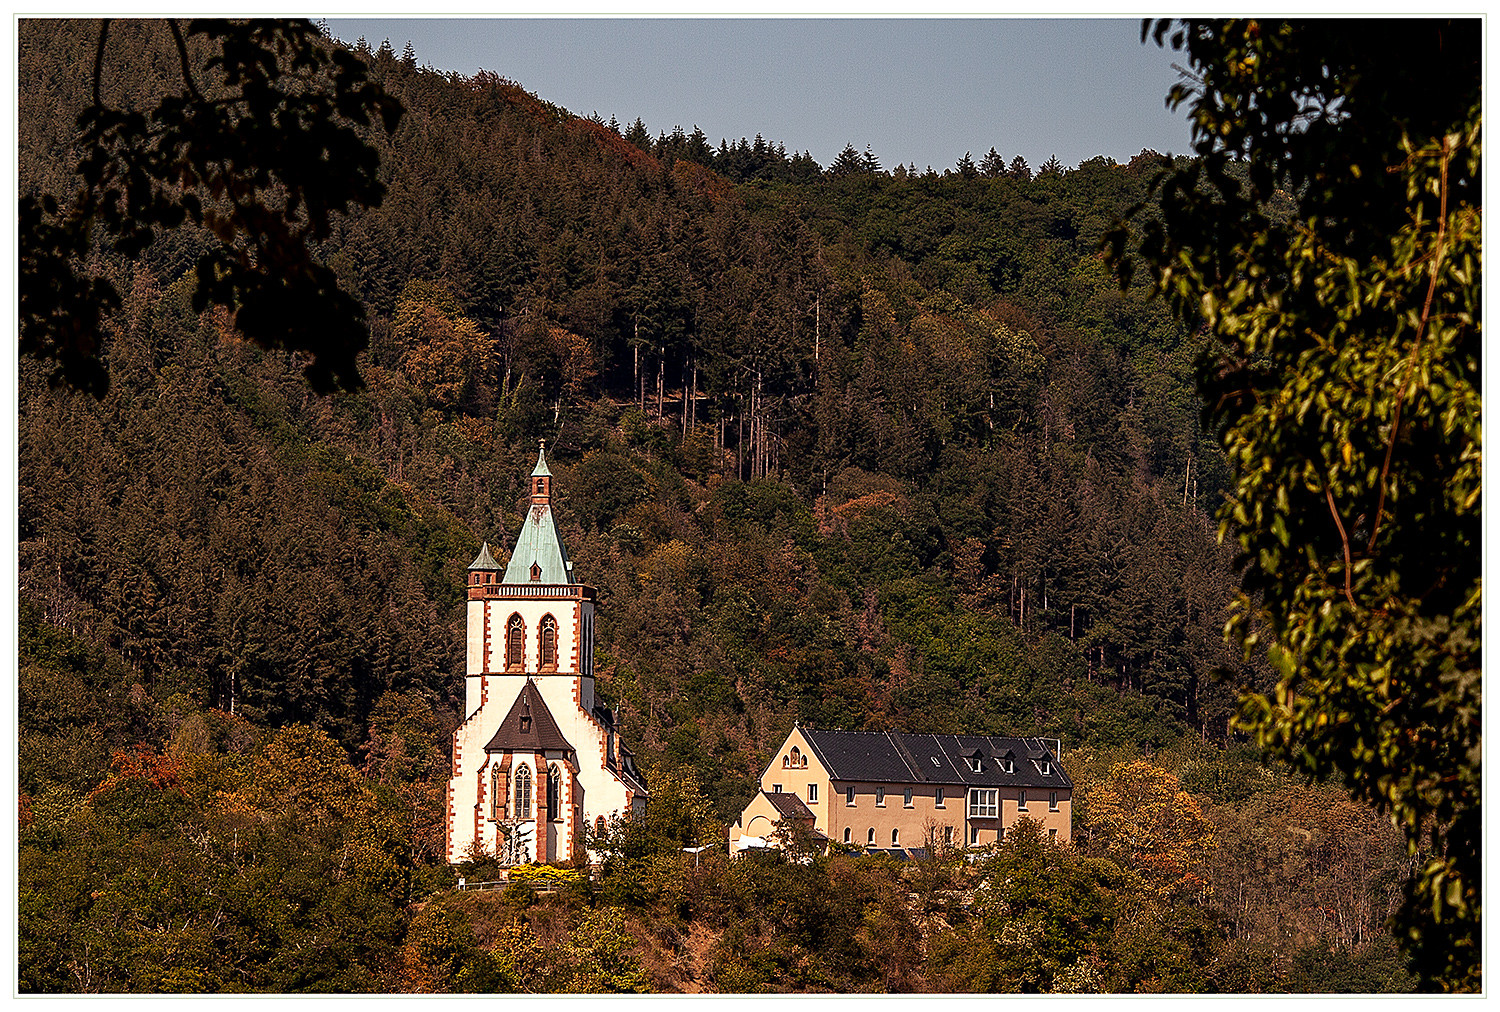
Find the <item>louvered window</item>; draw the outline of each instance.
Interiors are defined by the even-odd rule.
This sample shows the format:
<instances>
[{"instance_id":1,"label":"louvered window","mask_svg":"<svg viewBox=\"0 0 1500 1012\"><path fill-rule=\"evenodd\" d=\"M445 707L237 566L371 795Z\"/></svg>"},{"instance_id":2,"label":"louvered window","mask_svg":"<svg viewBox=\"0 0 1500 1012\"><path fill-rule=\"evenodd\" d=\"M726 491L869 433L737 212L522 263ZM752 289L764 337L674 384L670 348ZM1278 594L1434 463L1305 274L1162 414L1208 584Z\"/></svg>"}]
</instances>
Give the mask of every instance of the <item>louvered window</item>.
<instances>
[{"instance_id":1,"label":"louvered window","mask_svg":"<svg viewBox=\"0 0 1500 1012\"><path fill-rule=\"evenodd\" d=\"M522 670L524 657L525 623L521 616L517 613L510 617L507 627L506 652L506 665L508 670L517 671Z\"/></svg>"},{"instance_id":2,"label":"louvered window","mask_svg":"<svg viewBox=\"0 0 1500 1012\"><path fill-rule=\"evenodd\" d=\"M546 671L555 671L557 667L557 624L553 616L549 614L543 617L540 627L540 669Z\"/></svg>"}]
</instances>

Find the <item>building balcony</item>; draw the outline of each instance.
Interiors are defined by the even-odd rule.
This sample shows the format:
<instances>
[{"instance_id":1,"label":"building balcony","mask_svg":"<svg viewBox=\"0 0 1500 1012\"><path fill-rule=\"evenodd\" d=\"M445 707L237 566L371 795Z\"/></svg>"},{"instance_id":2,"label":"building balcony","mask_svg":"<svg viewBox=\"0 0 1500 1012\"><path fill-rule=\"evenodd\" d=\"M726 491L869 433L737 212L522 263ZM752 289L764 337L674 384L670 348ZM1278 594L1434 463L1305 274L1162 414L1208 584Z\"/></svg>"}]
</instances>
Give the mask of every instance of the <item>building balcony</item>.
<instances>
[{"instance_id":1,"label":"building balcony","mask_svg":"<svg viewBox=\"0 0 1500 1012\"><path fill-rule=\"evenodd\" d=\"M597 592L592 586L578 584L556 585L538 584L495 584L468 585L468 600L502 599L531 599L548 600L595 601Z\"/></svg>"}]
</instances>

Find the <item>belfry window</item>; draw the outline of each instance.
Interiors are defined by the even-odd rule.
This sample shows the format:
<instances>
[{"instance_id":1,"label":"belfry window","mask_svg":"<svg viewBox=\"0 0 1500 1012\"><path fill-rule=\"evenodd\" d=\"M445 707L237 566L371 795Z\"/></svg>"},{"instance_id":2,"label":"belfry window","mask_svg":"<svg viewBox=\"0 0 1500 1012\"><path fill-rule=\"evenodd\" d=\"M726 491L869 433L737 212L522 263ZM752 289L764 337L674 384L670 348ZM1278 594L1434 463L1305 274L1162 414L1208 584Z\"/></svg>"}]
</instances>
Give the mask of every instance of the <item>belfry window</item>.
<instances>
[{"instance_id":1,"label":"belfry window","mask_svg":"<svg viewBox=\"0 0 1500 1012\"><path fill-rule=\"evenodd\" d=\"M532 776L530 768L523 764L516 772L514 779L514 817L522 819L528 819L532 817L531 809L532 805Z\"/></svg>"},{"instance_id":2,"label":"belfry window","mask_svg":"<svg viewBox=\"0 0 1500 1012\"><path fill-rule=\"evenodd\" d=\"M506 657L506 670L517 671L522 670L524 657L525 623L518 613L511 616L507 624Z\"/></svg>"},{"instance_id":3,"label":"belfry window","mask_svg":"<svg viewBox=\"0 0 1500 1012\"><path fill-rule=\"evenodd\" d=\"M557 623L553 616L549 614L543 617L540 627L540 666L541 670L555 671L557 667Z\"/></svg>"}]
</instances>

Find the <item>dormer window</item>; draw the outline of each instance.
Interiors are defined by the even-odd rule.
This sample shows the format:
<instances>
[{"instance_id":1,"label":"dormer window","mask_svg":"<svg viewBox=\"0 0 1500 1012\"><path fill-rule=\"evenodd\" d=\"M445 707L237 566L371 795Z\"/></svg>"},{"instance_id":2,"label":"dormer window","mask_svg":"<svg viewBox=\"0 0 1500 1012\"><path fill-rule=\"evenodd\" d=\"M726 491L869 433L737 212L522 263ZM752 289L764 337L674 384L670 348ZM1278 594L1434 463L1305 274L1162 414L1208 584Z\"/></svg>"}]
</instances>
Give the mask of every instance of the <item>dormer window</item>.
<instances>
[{"instance_id":1,"label":"dormer window","mask_svg":"<svg viewBox=\"0 0 1500 1012\"><path fill-rule=\"evenodd\" d=\"M966 762L970 771L976 773L982 772L982 760L981 756L977 751L966 756Z\"/></svg>"},{"instance_id":2,"label":"dormer window","mask_svg":"<svg viewBox=\"0 0 1500 1012\"><path fill-rule=\"evenodd\" d=\"M541 567L535 561L531 566L529 576L531 582L538 582L541 580L542 572Z\"/></svg>"}]
</instances>

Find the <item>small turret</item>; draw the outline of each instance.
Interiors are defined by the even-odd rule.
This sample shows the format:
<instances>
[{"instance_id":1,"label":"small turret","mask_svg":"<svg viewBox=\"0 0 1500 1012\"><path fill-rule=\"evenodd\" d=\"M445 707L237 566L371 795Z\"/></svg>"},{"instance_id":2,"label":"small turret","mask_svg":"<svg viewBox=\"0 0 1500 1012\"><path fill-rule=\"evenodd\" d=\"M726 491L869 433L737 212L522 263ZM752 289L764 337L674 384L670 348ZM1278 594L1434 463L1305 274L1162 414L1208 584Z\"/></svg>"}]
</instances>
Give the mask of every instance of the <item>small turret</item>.
<instances>
[{"instance_id":1,"label":"small turret","mask_svg":"<svg viewBox=\"0 0 1500 1012\"><path fill-rule=\"evenodd\" d=\"M500 572L502 568L492 555L487 541L485 541L479 553L469 567L468 595L472 600L484 596L484 586L492 586L498 583Z\"/></svg>"},{"instance_id":2,"label":"small turret","mask_svg":"<svg viewBox=\"0 0 1500 1012\"><path fill-rule=\"evenodd\" d=\"M551 473L545 458L545 440L539 440L539 453L537 463L531 475L531 503L534 507L550 505L550 485Z\"/></svg>"}]
</instances>

